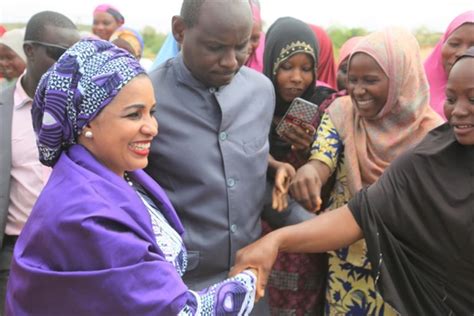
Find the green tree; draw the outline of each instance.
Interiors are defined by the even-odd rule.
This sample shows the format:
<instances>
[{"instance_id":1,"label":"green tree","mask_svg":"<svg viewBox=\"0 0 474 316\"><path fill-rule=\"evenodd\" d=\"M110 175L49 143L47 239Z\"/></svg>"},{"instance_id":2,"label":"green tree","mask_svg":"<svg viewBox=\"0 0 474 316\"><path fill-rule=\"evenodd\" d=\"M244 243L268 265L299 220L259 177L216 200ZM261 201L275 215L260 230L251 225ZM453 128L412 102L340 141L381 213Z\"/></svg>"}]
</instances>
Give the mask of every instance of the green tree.
<instances>
[{"instance_id":1,"label":"green tree","mask_svg":"<svg viewBox=\"0 0 474 316\"><path fill-rule=\"evenodd\" d=\"M414 33L416 38L417 39L420 46L421 47L433 47L438 41L442 35L442 33L435 33L431 32L428 28L423 26L416 29Z\"/></svg>"},{"instance_id":2,"label":"green tree","mask_svg":"<svg viewBox=\"0 0 474 316\"><path fill-rule=\"evenodd\" d=\"M359 28L349 28L341 26L331 26L327 31L329 35L333 42L335 54L336 59L339 55L339 50L342 45L350 38L356 36L363 36L369 33L366 29L358 27Z\"/></svg>"},{"instance_id":3,"label":"green tree","mask_svg":"<svg viewBox=\"0 0 474 316\"><path fill-rule=\"evenodd\" d=\"M154 59L156 55L161 47L166 37L166 34L162 33L157 33L154 28L150 26L146 26L141 32L142 35L144 40L145 47L143 56L146 58Z\"/></svg>"}]
</instances>

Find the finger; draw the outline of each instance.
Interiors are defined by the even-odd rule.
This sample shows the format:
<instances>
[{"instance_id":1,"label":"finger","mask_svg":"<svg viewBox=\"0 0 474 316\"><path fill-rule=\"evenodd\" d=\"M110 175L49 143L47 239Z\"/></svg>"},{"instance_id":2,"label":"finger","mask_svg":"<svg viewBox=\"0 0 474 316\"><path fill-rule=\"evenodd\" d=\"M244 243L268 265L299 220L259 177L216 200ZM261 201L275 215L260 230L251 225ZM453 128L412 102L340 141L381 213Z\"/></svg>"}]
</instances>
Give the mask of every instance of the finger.
<instances>
[{"instance_id":1,"label":"finger","mask_svg":"<svg viewBox=\"0 0 474 316\"><path fill-rule=\"evenodd\" d=\"M306 208L310 211L314 212L317 207L317 200L319 196L319 194L317 191L317 183L313 177L312 177L304 179L306 180L302 184L302 189L306 202Z\"/></svg>"},{"instance_id":2,"label":"finger","mask_svg":"<svg viewBox=\"0 0 474 316\"><path fill-rule=\"evenodd\" d=\"M287 194L281 194L280 197L280 202L278 211L281 212L287 209Z\"/></svg>"},{"instance_id":3,"label":"finger","mask_svg":"<svg viewBox=\"0 0 474 316\"><path fill-rule=\"evenodd\" d=\"M232 266L230 270L228 275L230 279L232 277L233 277L238 274L244 270L245 270L244 268L239 265L236 265Z\"/></svg>"},{"instance_id":4,"label":"finger","mask_svg":"<svg viewBox=\"0 0 474 316\"><path fill-rule=\"evenodd\" d=\"M266 271L263 269L258 269L257 287L257 291L256 296L258 300L263 297L264 297L265 293L265 290L268 278L268 272L264 272Z\"/></svg>"},{"instance_id":5,"label":"finger","mask_svg":"<svg viewBox=\"0 0 474 316\"><path fill-rule=\"evenodd\" d=\"M284 171L280 172L278 172L275 178L275 182L274 187L275 188L281 192L286 192L287 190L289 179L288 174Z\"/></svg>"},{"instance_id":6,"label":"finger","mask_svg":"<svg viewBox=\"0 0 474 316\"><path fill-rule=\"evenodd\" d=\"M283 206L281 211L288 209L288 197L286 193L282 198L283 198L283 202L282 204Z\"/></svg>"},{"instance_id":7,"label":"finger","mask_svg":"<svg viewBox=\"0 0 474 316\"><path fill-rule=\"evenodd\" d=\"M272 193L272 209L277 209L278 205L278 195L277 191L274 186Z\"/></svg>"}]
</instances>

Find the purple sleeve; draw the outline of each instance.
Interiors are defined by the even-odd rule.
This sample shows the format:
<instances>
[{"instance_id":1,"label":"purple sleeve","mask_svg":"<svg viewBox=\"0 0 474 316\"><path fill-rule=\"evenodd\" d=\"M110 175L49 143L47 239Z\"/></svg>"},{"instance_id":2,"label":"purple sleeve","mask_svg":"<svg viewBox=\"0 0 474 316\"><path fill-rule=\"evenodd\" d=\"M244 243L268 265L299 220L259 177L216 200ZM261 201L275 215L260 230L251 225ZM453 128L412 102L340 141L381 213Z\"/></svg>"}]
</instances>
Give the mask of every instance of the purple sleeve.
<instances>
[{"instance_id":1,"label":"purple sleeve","mask_svg":"<svg viewBox=\"0 0 474 316\"><path fill-rule=\"evenodd\" d=\"M256 277L251 271L246 270L232 278L227 279L204 290L197 292L189 290L187 294L188 298L186 304L178 315L180 316L197 315L225 315L229 314L236 315L249 315L253 307L256 287Z\"/></svg>"}]
</instances>

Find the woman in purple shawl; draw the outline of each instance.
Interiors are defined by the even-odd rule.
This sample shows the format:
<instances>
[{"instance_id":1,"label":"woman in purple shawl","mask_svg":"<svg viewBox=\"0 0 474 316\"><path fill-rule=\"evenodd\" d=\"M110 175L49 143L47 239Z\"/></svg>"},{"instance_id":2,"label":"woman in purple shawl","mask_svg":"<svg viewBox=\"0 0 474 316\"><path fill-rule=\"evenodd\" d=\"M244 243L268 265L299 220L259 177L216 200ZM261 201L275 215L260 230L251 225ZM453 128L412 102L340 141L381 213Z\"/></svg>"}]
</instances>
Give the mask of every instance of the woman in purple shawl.
<instances>
[{"instance_id":1,"label":"woman in purple shawl","mask_svg":"<svg viewBox=\"0 0 474 316\"><path fill-rule=\"evenodd\" d=\"M254 273L247 270L232 278L201 291L193 291L187 288L181 278L187 268L186 251L181 237L184 231L176 212L161 188L140 169L146 166L151 139L158 133L158 125L153 116L155 101L151 82L137 61L129 54L105 41L88 39L78 43L68 50L43 77L36 93L32 110L33 122L42 163L53 167L52 175L36 203L15 248L8 288L6 311L8 315L242 315L248 315L253 306L256 280Z\"/></svg>"}]
</instances>

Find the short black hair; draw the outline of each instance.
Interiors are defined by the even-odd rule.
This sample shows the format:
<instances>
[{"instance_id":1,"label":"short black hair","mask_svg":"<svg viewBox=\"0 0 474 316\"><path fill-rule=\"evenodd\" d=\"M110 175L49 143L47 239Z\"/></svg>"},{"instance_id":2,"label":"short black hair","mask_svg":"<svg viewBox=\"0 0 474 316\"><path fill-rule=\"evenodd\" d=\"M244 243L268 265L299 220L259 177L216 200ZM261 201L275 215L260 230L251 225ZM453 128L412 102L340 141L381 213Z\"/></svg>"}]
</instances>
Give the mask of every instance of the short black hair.
<instances>
[{"instance_id":1,"label":"short black hair","mask_svg":"<svg viewBox=\"0 0 474 316\"><path fill-rule=\"evenodd\" d=\"M53 26L61 28L77 30L77 26L67 17L60 13L52 11L44 11L37 13L30 18L26 26L24 41L30 40L35 41L42 41L42 35L45 31L46 26Z\"/></svg>"},{"instance_id":2,"label":"short black hair","mask_svg":"<svg viewBox=\"0 0 474 316\"><path fill-rule=\"evenodd\" d=\"M203 3L207 0L183 0L182 6L181 9L180 14L186 26L186 27L191 28L197 24Z\"/></svg>"}]
</instances>

